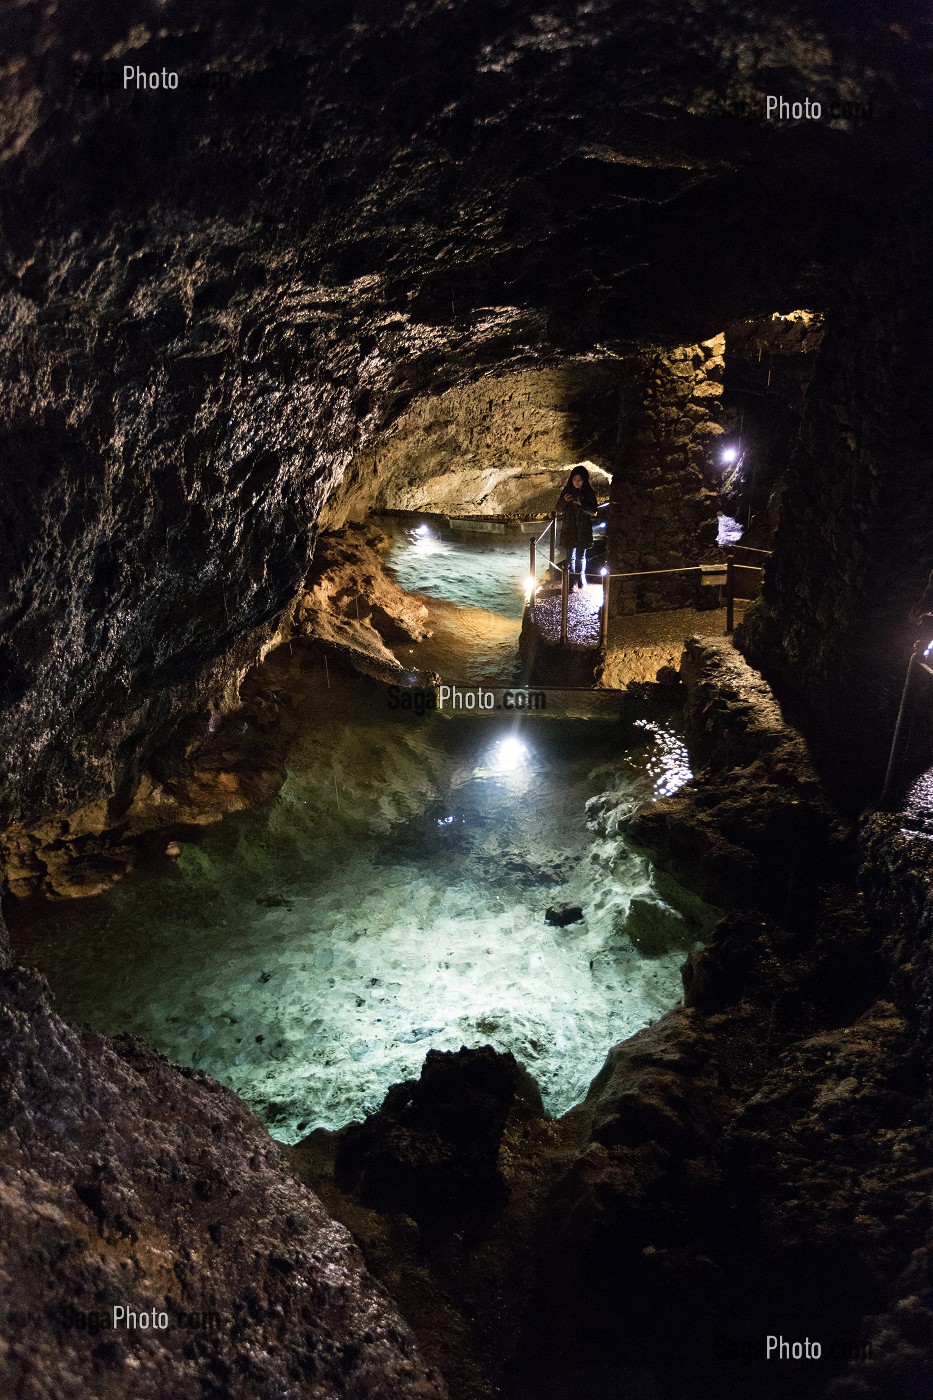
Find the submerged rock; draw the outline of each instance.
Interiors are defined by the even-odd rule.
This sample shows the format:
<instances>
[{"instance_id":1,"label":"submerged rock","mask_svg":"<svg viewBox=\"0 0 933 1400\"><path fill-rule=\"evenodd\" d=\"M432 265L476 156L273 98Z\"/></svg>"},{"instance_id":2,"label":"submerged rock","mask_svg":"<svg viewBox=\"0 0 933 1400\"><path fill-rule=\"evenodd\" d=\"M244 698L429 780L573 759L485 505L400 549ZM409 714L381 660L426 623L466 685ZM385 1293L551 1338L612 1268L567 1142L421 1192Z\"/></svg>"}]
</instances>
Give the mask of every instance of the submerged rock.
<instances>
[{"instance_id":1,"label":"submerged rock","mask_svg":"<svg viewBox=\"0 0 933 1400\"><path fill-rule=\"evenodd\" d=\"M631 900L627 914L619 923L618 931L629 937L633 945L646 957L658 957L672 951L689 949L695 940L695 936L683 914L665 902L658 899L635 895Z\"/></svg>"},{"instance_id":2,"label":"submerged rock","mask_svg":"<svg viewBox=\"0 0 933 1400\"><path fill-rule=\"evenodd\" d=\"M581 906L563 904L551 906L546 910L545 917L546 922L557 927L563 927L582 920L584 916L584 912Z\"/></svg>"}]
</instances>

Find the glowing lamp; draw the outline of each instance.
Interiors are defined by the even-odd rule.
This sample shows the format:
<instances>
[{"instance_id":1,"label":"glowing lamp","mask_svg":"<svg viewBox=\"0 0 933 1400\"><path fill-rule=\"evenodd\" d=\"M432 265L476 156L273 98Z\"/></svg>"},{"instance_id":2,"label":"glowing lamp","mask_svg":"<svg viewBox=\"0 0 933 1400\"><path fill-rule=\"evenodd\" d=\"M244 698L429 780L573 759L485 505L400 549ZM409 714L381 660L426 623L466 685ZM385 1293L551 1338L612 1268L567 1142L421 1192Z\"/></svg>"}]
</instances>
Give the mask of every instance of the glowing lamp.
<instances>
[{"instance_id":1,"label":"glowing lamp","mask_svg":"<svg viewBox=\"0 0 933 1400\"><path fill-rule=\"evenodd\" d=\"M500 773L515 772L527 762L529 756L527 746L515 737L509 737L500 741L493 752L491 766L492 771Z\"/></svg>"},{"instance_id":2,"label":"glowing lamp","mask_svg":"<svg viewBox=\"0 0 933 1400\"><path fill-rule=\"evenodd\" d=\"M721 454L721 461L726 464L732 464L737 460L738 452L735 447L725 447Z\"/></svg>"},{"instance_id":3,"label":"glowing lamp","mask_svg":"<svg viewBox=\"0 0 933 1400\"><path fill-rule=\"evenodd\" d=\"M416 527L415 532L417 535L424 536L430 534L430 526L426 523L421 523Z\"/></svg>"},{"instance_id":4,"label":"glowing lamp","mask_svg":"<svg viewBox=\"0 0 933 1400\"><path fill-rule=\"evenodd\" d=\"M537 586L537 579L533 576L528 576L524 581L524 589L526 596L530 598Z\"/></svg>"},{"instance_id":5,"label":"glowing lamp","mask_svg":"<svg viewBox=\"0 0 933 1400\"><path fill-rule=\"evenodd\" d=\"M609 573L607 565L600 568L600 575L604 577Z\"/></svg>"}]
</instances>

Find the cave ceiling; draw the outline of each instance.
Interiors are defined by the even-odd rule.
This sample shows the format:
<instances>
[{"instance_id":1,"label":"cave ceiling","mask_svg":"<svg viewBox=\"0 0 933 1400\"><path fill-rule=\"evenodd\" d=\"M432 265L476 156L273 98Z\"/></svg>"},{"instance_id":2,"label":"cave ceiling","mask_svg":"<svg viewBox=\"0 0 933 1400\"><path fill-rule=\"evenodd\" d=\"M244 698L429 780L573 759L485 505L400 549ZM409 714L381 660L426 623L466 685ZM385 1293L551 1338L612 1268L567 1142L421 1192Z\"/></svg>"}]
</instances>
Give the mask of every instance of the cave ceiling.
<instances>
[{"instance_id":1,"label":"cave ceiling","mask_svg":"<svg viewBox=\"0 0 933 1400\"><path fill-rule=\"evenodd\" d=\"M0 525L7 564L0 607L0 727L20 805L50 811L117 785L120 767L178 706L240 639L272 624L305 576L320 510L356 453L418 397L488 373L548 366L571 356L614 354L640 342L693 343L743 319L801 307L828 309L879 238L926 201L931 27L910 5L771 5L556 3L540 8L506 0L445 0L415 4L50 3L23 0L5 10L0 145L2 456L6 489ZM772 89L871 106L871 121L775 124L762 120L763 95ZM199 81L174 93L115 90L125 64Z\"/></svg>"}]
</instances>

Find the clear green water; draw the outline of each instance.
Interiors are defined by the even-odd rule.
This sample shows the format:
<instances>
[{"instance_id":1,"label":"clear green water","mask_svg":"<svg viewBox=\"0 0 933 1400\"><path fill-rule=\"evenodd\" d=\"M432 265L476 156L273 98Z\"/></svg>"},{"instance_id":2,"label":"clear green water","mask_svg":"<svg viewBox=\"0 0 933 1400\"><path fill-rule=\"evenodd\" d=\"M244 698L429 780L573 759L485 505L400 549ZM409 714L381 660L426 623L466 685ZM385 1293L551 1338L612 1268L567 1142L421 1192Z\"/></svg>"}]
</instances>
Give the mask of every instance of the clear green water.
<instances>
[{"instance_id":1,"label":"clear green water","mask_svg":"<svg viewBox=\"0 0 933 1400\"><path fill-rule=\"evenodd\" d=\"M400 585L407 590L473 608L487 610L515 620L521 617L529 565L528 537L515 530L497 534L469 533L450 530L435 520L418 524L404 524L386 517L379 523L393 536L393 545L387 557L388 567Z\"/></svg>"},{"instance_id":2,"label":"clear green water","mask_svg":"<svg viewBox=\"0 0 933 1400\"><path fill-rule=\"evenodd\" d=\"M62 1013L104 1032L138 1034L177 1062L204 1069L242 1094L282 1140L293 1141L315 1126L336 1127L378 1106L391 1083L418 1073L427 1050L486 1044L513 1051L539 1080L548 1110L558 1115L580 1100L611 1046L679 1001L683 954L703 932L708 912L668 886L616 834L617 819L637 800L673 789L688 776L685 752L673 727L488 715L471 719L393 712L381 687L361 677L334 678L326 690L316 661L300 690L301 733L287 757L288 778L275 802L198 833L177 858L138 870L103 897L49 906L18 932L20 957L47 973ZM581 905L583 919L560 929L544 919L552 904Z\"/></svg>"}]
</instances>

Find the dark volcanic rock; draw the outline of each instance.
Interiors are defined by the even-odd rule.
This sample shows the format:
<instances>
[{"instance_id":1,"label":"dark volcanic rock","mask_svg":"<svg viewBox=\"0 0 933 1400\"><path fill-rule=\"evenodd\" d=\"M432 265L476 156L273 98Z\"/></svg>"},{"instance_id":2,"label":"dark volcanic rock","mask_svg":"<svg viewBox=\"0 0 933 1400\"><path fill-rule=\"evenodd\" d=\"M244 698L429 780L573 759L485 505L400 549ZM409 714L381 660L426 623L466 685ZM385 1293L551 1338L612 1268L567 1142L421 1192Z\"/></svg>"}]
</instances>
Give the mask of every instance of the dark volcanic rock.
<instances>
[{"instance_id":1,"label":"dark volcanic rock","mask_svg":"<svg viewBox=\"0 0 933 1400\"><path fill-rule=\"evenodd\" d=\"M51 1011L42 977L14 970L0 973L0 1101L3 1105L0 1224L3 1243L1 1392L24 1399L162 1400L180 1394L262 1400L285 1396L442 1400L445 1386L424 1368L410 1332L367 1272L351 1238L284 1166L279 1149L238 1098L202 1073L178 1069L134 1040L111 1042L70 1029ZM130 1331L110 1328L113 1307L168 1312L168 1329Z\"/></svg>"},{"instance_id":2,"label":"dark volcanic rock","mask_svg":"<svg viewBox=\"0 0 933 1400\"><path fill-rule=\"evenodd\" d=\"M583 1103L568 1116L584 1140L552 1194L539 1231L538 1292L523 1348L529 1375L545 1395L583 1391L589 1367L623 1389L649 1367L665 1398L774 1396L767 1369L727 1361L751 1346L762 1357L766 1333L827 1338L823 1359L801 1381L800 1396L906 1397L924 1393L933 1304L929 1278L929 1214L933 1174L928 1149L931 1113L929 1030L933 865L928 842L900 832L897 816L873 817L863 828L865 907L852 890L855 849L814 774L803 741L784 720L769 690L727 645L691 643L685 658L688 722L694 752L707 763L697 780L636 815L634 830L662 834L661 852L689 883L730 885L722 870L748 868L748 880L731 888L736 905L683 967L686 1003L612 1051ZM768 849L754 811L781 812L787 804L820 853L809 878L781 889L784 846ZM844 1356L863 1357L868 1342L873 1356L845 1373Z\"/></svg>"},{"instance_id":3,"label":"dark volcanic rock","mask_svg":"<svg viewBox=\"0 0 933 1400\"><path fill-rule=\"evenodd\" d=\"M727 639L692 639L686 643L681 672L687 687L686 722L692 755L704 763L696 779L671 796L637 809L622 825L632 839L651 851L655 860L716 906L755 908L788 916L813 884L832 879L845 853L846 833L816 774L802 736L784 718L772 692Z\"/></svg>"},{"instance_id":4,"label":"dark volcanic rock","mask_svg":"<svg viewBox=\"0 0 933 1400\"><path fill-rule=\"evenodd\" d=\"M358 1195L363 1202L385 1211L404 1211L422 1224L455 1226L473 1213L501 1208L508 1194L497 1161L504 1126L514 1108L540 1116L543 1112L536 1084L513 1058L488 1046L451 1053L429 1051L420 1078L392 1086L381 1108L361 1125L350 1126L341 1142L336 1163L336 1180L343 1191Z\"/></svg>"}]
</instances>

